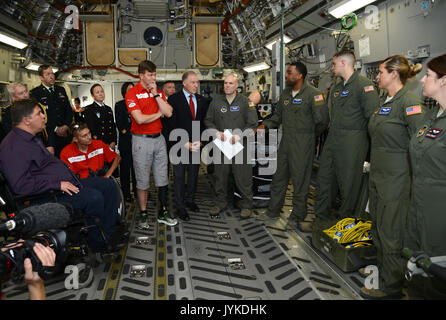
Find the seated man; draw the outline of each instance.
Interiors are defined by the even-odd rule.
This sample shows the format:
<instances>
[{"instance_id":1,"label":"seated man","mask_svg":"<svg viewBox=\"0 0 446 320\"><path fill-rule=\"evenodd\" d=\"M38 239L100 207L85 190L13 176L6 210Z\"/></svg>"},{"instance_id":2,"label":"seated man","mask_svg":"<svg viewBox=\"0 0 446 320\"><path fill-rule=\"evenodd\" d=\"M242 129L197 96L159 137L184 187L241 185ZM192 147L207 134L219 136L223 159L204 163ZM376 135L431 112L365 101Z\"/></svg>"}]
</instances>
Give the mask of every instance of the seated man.
<instances>
[{"instance_id":1,"label":"seated man","mask_svg":"<svg viewBox=\"0 0 446 320\"><path fill-rule=\"evenodd\" d=\"M52 201L70 203L74 209L81 209L87 217L97 217L101 221L105 236L113 245L118 244L119 235L114 232L118 219L118 191L115 183L110 179L94 178L87 178L80 181L68 167L59 159L54 156L43 146L42 141L35 136L45 128L45 118L37 101L26 99L14 103L11 109L12 123L14 127L1 143L0 148L0 169L16 194L23 195L34 195L53 190L61 190L62 194L57 194L47 200ZM98 251L105 249L105 244L98 228L92 228L88 235L91 249Z\"/></svg>"},{"instance_id":2,"label":"seated man","mask_svg":"<svg viewBox=\"0 0 446 320\"><path fill-rule=\"evenodd\" d=\"M61 160L69 165L70 169L76 174L80 176L80 179L84 179L90 176L95 176L109 178L113 173L120 163L121 157L106 144L100 140L93 140L89 129L85 123L71 125L71 133L73 137L73 142L65 147L61 152L60 157ZM108 163L112 164L108 169Z\"/></svg>"}]
</instances>

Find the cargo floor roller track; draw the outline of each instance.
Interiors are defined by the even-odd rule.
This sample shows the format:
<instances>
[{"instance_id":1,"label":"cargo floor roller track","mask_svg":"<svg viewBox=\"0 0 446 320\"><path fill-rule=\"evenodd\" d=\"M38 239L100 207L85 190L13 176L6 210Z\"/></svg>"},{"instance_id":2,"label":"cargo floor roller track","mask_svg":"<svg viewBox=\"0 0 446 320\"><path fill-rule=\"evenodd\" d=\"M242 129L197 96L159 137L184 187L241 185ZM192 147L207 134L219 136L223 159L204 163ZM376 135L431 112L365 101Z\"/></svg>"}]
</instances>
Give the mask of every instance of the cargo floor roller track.
<instances>
[{"instance_id":1,"label":"cargo floor roller track","mask_svg":"<svg viewBox=\"0 0 446 320\"><path fill-rule=\"evenodd\" d=\"M222 213L220 219L212 219L207 213L212 205L211 196L211 181L201 168L199 179L196 202L200 208L200 213L190 213L191 220L187 222L180 221L177 226L171 227L156 223L156 190L151 191L149 199L149 230L139 229L137 209L133 203L129 208L128 220L131 226L131 236L129 246L121 251L115 260L103 263L95 269L93 281L85 289L65 289L66 275L61 275L46 282L47 298L57 300L67 299L78 300L124 300L131 299L144 300L217 299L264 300L313 299L344 300L361 299L357 293L363 282L356 272L345 274L333 265L319 252L311 246L311 235L285 229L286 215L289 211L291 188L289 188L282 218L274 220L265 219L258 209L249 219L240 219L238 209L229 209ZM5 299L27 299L27 289L24 283L17 284L7 283L4 288ZM169 193L172 211L173 196L171 187Z\"/></svg>"}]
</instances>

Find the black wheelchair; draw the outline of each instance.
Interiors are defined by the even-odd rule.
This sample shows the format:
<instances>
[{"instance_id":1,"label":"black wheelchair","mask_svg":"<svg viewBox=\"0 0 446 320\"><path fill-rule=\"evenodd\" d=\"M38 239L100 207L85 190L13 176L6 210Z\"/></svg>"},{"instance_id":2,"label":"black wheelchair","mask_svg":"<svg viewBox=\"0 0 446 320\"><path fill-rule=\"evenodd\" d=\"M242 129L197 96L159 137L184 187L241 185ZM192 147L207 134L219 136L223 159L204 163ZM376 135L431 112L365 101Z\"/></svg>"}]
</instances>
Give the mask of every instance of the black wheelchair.
<instances>
[{"instance_id":1,"label":"black wheelchair","mask_svg":"<svg viewBox=\"0 0 446 320\"><path fill-rule=\"evenodd\" d=\"M119 251L127 245L129 236L128 227L126 221L126 216L127 212L125 204L125 200L120 185L114 177L110 178L115 182L118 189L119 205L118 211L120 218L114 232L119 235L119 239L113 239L107 240L103 230L101 221L96 217L88 217L80 210L74 210L69 204L63 203L69 210L71 219L66 228L62 229L66 232L65 255L66 255L64 265L74 265L80 263L85 263L86 267L83 272L89 275L90 269L97 266L103 261L111 260L115 258L119 255ZM8 182L1 171L0 174L0 211L4 212L8 220L28 206L34 201L42 199L50 199L60 195L61 191L52 191L42 194L30 196L23 196L14 194ZM105 244L105 249L98 252L91 249L88 244L87 238L88 234L94 228L98 228ZM92 219L93 224L89 224L87 219ZM2 235L7 240L8 235ZM44 201L47 202L57 202L55 201Z\"/></svg>"}]
</instances>

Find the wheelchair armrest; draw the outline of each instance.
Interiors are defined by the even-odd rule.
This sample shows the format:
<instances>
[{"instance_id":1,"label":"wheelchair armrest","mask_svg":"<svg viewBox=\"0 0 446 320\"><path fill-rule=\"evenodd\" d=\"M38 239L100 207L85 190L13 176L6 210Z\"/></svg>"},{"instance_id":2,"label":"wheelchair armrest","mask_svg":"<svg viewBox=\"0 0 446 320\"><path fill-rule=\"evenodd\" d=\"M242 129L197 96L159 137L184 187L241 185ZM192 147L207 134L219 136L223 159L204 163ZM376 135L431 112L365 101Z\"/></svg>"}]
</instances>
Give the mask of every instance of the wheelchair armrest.
<instances>
[{"instance_id":1,"label":"wheelchair armrest","mask_svg":"<svg viewBox=\"0 0 446 320\"><path fill-rule=\"evenodd\" d=\"M51 190L44 193L32 195L20 195L14 194L14 196L15 200L20 202L23 203L30 201L42 199L49 198L62 195L63 193L62 191L58 190Z\"/></svg>"}]
</instances>

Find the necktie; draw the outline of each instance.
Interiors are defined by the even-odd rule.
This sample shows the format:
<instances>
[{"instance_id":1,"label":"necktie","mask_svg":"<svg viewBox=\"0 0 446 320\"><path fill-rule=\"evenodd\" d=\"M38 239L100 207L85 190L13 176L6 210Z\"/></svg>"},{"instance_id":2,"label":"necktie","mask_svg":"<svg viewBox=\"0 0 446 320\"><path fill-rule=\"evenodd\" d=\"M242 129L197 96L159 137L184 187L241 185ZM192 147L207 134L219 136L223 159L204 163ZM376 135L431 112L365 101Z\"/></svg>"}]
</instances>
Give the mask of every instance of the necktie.
<instances>
[{"instance_id":1,"label":"necktie","mask_svg":"<svg viewBox=\"0 0 446 320\"><path fill-rule=\"evenodd\" d=\"M50 87L49 90L50 93L53 94L54 94L54 87Z\"/></svg>"},{"instance_id":2,"label":"necktie","mask_svg":"<svg viewBox=\"0 0 446 320\"><path fill-rule=\"evenodd\" d=\"M195 107L192 97L192 95L190 95L190 99L189 103L192 116L193 120L195 120Z\"/></svg>"}]
</instances>

